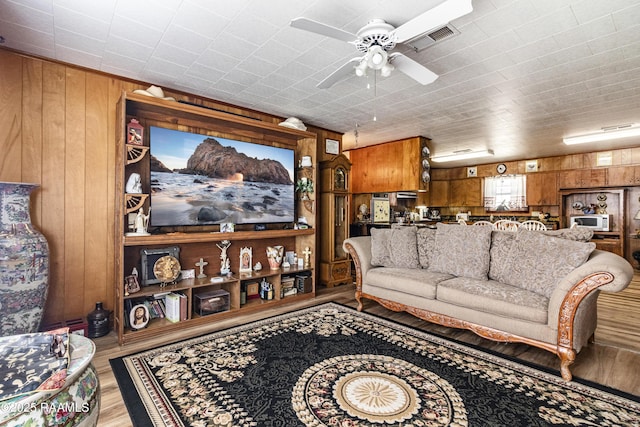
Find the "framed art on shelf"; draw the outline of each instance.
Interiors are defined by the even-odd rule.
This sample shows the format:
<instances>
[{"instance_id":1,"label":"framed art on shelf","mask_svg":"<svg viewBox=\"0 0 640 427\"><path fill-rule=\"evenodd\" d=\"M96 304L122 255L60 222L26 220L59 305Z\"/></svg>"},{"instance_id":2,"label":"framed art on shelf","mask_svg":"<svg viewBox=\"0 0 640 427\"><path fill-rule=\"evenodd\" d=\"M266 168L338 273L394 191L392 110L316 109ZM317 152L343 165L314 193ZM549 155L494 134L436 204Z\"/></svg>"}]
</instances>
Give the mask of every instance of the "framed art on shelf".
<instances>
[{"instance_id":1,"label":"framed art on shelf","mask_svg":"<svg viewBox=\"0 0 640 427\"><path fill-rule=\"evenodd\" d=\"M180 248L176 246L171 247L152 249L147 248L140 251L141 255L141 259L142 273L141 271L142 286L147 286L153 284L162 283L161 279L157 277L154 271L154 266L159 259L165 256L171 256L177 259L179 259Z\"/></svg>"},{"instance_id":2,"label":"framed art on shelf","mask_svg":"<svg viewBox=\"0 0 640 427\"><path fill-rule=\"evenodd\" d=\"M252 248L248 247L245 247L240 249L240 265L239 272L252 272Z\"/></svg>"}]
</instances>

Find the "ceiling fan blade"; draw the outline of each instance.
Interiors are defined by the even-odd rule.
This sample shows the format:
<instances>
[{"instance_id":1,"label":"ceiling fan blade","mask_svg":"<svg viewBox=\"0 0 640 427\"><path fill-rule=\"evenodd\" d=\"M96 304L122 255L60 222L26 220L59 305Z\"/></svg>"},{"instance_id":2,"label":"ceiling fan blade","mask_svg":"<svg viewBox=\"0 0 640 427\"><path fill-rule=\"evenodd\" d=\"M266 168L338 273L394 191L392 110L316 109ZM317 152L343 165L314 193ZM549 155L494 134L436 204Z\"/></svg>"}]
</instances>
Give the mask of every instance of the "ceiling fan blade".
<instances>
[{"instance_id":1,"label":"ceiling fan blade","mask_svg":"<svg viewBox=\"0 0 640 427\"><path fill-rule=\"evenodd\" d=\"M292 19L289 26L325 36L340 40L347 42L352 42L356 40L358 36L343 30L309 19L302 17Z\"/></svg>"},{"instance_id":2,"label":"ceiling fan blade","mask_svg":"<svg viewBox=\"0 0 640 427\"><path fill-rule=\"evenodd\" d=\"M473 11L472 0L447 0L439 5L427 11L404 24L396 28L393 32L396 37L396 43L402 43L428 31L437 27L444 25L453 20Z\"/></svg>"},{"instance_id":3,"label":"ceiling fan blade","mask_svg":"<svg viewBox=\"0 0 640 427\"><path fill-rule=\"evenodd\" d=\"M360 62L363 58L353 58L339 68L327 77L316 86L321 89L325 89L330 87L339 81L345 78L354 72L354 68L356 64Z\"/></svg>"},{"instance_id":4,"label":"ceiling fan blade","mask_svg":"<svg viewBox=\"0 0 640 427\"><path fill-rule=\"evenodd\" d=\"M439 76L417 62L400 53L392 53L389 57L389 62L399 71L412 78L424 86L435 81Z\"/></svg>"}]
</instances>

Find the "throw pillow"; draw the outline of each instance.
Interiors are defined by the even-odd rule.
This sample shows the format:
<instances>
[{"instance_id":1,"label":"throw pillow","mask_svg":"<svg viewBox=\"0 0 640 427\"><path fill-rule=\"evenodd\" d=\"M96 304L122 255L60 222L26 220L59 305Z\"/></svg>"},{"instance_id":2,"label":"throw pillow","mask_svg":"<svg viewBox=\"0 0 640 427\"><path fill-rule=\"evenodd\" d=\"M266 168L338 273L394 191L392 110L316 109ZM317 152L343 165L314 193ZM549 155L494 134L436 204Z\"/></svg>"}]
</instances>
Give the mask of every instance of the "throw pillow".
<instances>
[{"instance_id":1,"label":"throw pillow","mask_svg":"<svg viewBox=\"0 0 640 427\"><path fill-rule=\"evenodd\" d=\"M431 228L421 228L417 230L417 244L419 261L421 268L427 269L429 266L435 246L435 238L436 230Z\"/></svg>"},{"instance_id":2,"label":"throw pillow","mask_svg":"<svg viewBox=\"0 0 640 427\"><path fill-rule=\"evenodd\" d=\"M595 232L591 229L580 227L576 227L572 228L565 228L556 230L552 230L544 231L541 233L551 236L563 238L569 240L584 242L589 242L592 238L594 233Z\"/></svg>"},{"instance_id":3,"label":"throw pillow","mask_svg":"<svg viewBox=\"0 0 640 427\"><path fill-rule=\"evenodd\" d=\"M595 248L595 243L589 242L581 242L549 236L535 231L519 230L517 234L509 256L509 267L506 273L505 283L541 294L549 298L558 282L566 275L586 261Z\"/></svg>"},{"instance_id":4,"label":"throw pillow","mask_svg":"<svg viewBox=\"0 0 640 427\"><path fill-rule=\"evenodd\" d=\"M492 231L491 227L471 226L438 223L435 238L435 245L433 256L430 260L429 270L450 274L460 277L466 277L486 280L489 269L491 236Z\"/></svg>"},{"instance_id":5,"label":"throw pillow","mask_svg":"<svg viewBox=\"0 0 640 427\"><path fill-rule=\"evenodd\" d=\"M370 232L371 236L371 264L374 266L381 266L392 267L393 265L390 254L390 244L391 230L389 229L372 228Z\"/></svg>"},{"instance_id":6,"label":"throw pillow","mask_svg":"<svg viewBox=\"0 0 640 427\"><path fill-rule=\"evenodd\" d=\"M506 231L494 230L492 234L490 254L490 266L488 275L490 279L506 283L505 278L508 274L511 250L517 234L511 231Z\"/></svg>"},{"instance_id":7,"label":"throw pillow","mask_svg":"<svg viewBox=\"0 0 640 427\"><path fill-rule=\"evenodd\" d=\"M413 226L392 227L389 243L391 261L396 268L419 268L420 266L418 258L417 243L417 227Z\"/></svg>"}]
</instances>

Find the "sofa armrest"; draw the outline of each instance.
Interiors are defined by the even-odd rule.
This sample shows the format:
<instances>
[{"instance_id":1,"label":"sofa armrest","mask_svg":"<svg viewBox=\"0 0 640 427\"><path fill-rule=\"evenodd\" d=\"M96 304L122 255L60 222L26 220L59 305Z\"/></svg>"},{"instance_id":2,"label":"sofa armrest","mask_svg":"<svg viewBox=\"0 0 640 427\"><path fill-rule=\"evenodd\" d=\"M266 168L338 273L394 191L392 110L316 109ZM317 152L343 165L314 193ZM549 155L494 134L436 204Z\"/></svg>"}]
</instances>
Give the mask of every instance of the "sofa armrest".
<instances>
[{"instance_id":1,"label":"sofa armrest","mask_svg":"<svg viewBox=\"0 0 640 427\"><path fill-rule=\"evenodd\" d=\"M633 268L629 262L622 257L610 252L599 250L594 250L587 261L560 280L550 298L549 305L549 324L552 325L557 323L562 304L569 292L576 292L575 286L586 278L598 273L607 273L611 275L611 279L600 278L598 284L594 288L588 290L581 288L580 292L585 291L584 297L595 289L603 291L614 292L618 292L624 290L630 283L633 278L634 273Z\"/></svg>"},{"instance_id":2,"label":"sofa armrest","mask_svg":"<svg viewBox=\"0 0 640 427\"><path fill-rule=\"evenodd\" d=\"M359 236L357 237L353 237L346 239L343 243L343 249L350 254L352 259L354 262L356 270L356 286L357 290L361 290L362 285L362 281L366 275L367 271L373 267L371 264L372 257L371 250L371 236Z\"/></svg>"}]
</instances>

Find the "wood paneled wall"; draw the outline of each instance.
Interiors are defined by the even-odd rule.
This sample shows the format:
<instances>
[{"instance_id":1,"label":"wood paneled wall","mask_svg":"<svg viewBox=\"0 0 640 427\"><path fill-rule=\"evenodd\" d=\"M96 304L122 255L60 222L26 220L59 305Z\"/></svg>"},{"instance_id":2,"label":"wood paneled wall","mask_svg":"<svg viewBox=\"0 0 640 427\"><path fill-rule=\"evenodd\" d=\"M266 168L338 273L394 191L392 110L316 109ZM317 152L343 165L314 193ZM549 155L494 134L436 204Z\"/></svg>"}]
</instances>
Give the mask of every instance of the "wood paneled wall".
<instances>
[{"instance_id":1,"label":"wood paneled wall","mask_svg":"<svg viewBox=\"0 0 640 427\"><path fill-rule=\"evenodd\" d=\"M149 87L145 83L129 81L97 72L21 55L12 51L0 49L0 181L37 183L41 187L33 193L31 211L33 224L47 236L50 250L50 284L44 322L49 323L86 316L101 300L107 309L112 310L114 302L114 285L121 278L114 278L114 188L116 104L122 92ZM281 118L179 93L165 91L167 96L277 123Z\"/></svg>"}]
</instances>

